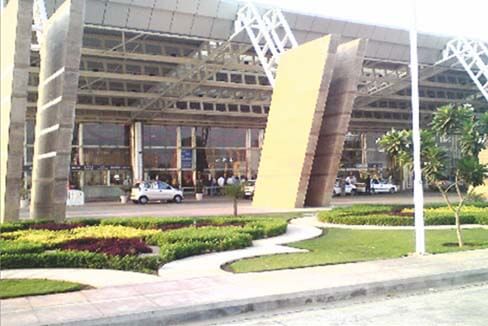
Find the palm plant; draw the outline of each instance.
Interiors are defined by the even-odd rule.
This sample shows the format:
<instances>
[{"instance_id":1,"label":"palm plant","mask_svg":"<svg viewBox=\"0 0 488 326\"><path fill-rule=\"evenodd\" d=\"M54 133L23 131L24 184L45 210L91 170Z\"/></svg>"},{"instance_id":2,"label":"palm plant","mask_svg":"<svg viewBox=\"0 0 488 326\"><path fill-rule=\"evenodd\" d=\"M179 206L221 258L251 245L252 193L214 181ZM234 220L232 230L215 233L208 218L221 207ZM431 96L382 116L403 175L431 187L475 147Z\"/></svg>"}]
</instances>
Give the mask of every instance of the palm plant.
<instances>
[{"instance_id":1,"label":"palm plant","mask_svg":"<svg viewBox=\"0 0 488 326\"><path fill-rule=\"evenodd\" d=\"M469 105L458 106L449 105L439 108L435 113L429 131L421 131L421 144L422 173L429 182L434 183L442 195L448 206L453 212L455 218L458 243L461 248L464 244L461 231L460 217L462 209L470 193L464 194L461 190L461 185L469 186L473 188L482 184L488 175L488 166L480 163L478 156L487 144L488 134L488 112L477 118L473 108ZM399 131L392 130L381 138L377 143L400 164L411 168L413 157L411 150L412 139L410 132L405 130ZM446 169L445 153L436 143L436 138L450 138L454 137L458 140L460 151L460 157L456 158L454 163L454 182L446 188L443 187L443 175ZM450 189L455 189L458 199L458 204L452 203L447 194Z\"/></svg>"},{"instance_id":2,"label":"palm plant","mask_svg":"<svg viewBox=\"0 0 488 326\"><path fill-rule=\"evenodd\" d=\"M233 199L233 215L236 216L238 215L238 199L244 197L244 191L242 185L238 183L234 184L230 184L225 186L224 189L224 195L229 197Z\"/></svg>"}]
</instances>

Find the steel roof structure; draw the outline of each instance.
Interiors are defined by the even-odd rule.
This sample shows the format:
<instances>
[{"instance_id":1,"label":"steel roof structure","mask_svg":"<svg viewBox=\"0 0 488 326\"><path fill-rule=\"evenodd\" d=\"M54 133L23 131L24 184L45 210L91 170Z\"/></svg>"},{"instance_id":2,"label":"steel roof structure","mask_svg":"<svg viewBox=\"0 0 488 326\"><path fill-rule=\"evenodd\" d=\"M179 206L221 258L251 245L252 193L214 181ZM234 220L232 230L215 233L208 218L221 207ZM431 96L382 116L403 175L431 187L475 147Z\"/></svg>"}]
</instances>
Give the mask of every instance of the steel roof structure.
<instances>
[{"instance_id":1,"label":"steel roof structure","mask_svg":"<svg viewBox=\"0 0 488 326\"><path fill-rule=\"evenodd\" d=\"M265 127L272 90L251 43L245 32L228 41L233 32L237 11L242 4L236 0L87 0L77 110L77 121L127 123L135 120L160 124ZM369 40L358 97L353 112L350 129L383 131L395 127L409 127L411 117L408 62L409 58L408 31L287 12L283 13L299 44L327 34L339 34L345 42L357 38L365 38ZM446 61L438 64L449 38L430 35L419 35L421 121L428 122L433 110L446 103L471 103L476 109L487 109L486 102L462 66ZM28 117L35 117L39 63L38 52L32 51ZM47 16L50 16L63 0L45 0Z\"/></svg>"}]
</instances>

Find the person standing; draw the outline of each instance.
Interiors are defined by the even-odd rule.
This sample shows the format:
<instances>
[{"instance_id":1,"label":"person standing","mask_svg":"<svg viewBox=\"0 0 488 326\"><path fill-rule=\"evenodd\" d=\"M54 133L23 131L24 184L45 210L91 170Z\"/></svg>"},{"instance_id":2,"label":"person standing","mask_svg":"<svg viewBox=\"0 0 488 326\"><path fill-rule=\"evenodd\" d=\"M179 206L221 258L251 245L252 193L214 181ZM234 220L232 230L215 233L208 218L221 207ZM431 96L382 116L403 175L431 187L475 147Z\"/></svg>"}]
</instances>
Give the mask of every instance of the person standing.
<instances>
[{"instance_id":1,"label":"person standing","mask_svg":"<svg viewBox=\"0 0 488 326\"><path fill-rule=\"evenodd\" d=\"M368 173L366 180L366 192L367 194L371 194L371 177Z\"/></svg>"}]
</instances>

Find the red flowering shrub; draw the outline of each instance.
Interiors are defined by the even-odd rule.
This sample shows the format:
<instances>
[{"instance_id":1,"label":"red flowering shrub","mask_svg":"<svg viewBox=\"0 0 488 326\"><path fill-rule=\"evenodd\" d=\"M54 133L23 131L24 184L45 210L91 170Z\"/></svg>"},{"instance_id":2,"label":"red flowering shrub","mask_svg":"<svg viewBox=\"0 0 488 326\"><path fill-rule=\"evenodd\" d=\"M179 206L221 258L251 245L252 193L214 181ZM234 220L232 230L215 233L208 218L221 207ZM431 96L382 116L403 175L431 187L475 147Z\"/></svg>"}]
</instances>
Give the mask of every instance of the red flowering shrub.
<instances>
[{"instance_id":1,"label":"red flowering shrub","mask_svg":"<svg viewBox=\"0 0 488 326\"><path fill-rule=\"evenodd\" d=\"M31 229L38 229L55 231L62 230L68 230L80 227L83 227L87 225L80 223L63 223L47 222L45 223L41 223L33 224L28 227Z\"/></svg>"},{"instance_id":2,"label":"red flowering shrub","mask_svg":"<svg viewBox=\"0 0 488 326\"><path fill-rule=\"evenodd\" d=\"M59 248L65 250L86 251L98 253L104 253L113 256L118 256L135 255L141 253L149 253L153 251L141 240L136 238L127 239L117 238L107 238L103 239L95 238L83 238L69 241L59 245Z\"/></svg>"}]
</instances>

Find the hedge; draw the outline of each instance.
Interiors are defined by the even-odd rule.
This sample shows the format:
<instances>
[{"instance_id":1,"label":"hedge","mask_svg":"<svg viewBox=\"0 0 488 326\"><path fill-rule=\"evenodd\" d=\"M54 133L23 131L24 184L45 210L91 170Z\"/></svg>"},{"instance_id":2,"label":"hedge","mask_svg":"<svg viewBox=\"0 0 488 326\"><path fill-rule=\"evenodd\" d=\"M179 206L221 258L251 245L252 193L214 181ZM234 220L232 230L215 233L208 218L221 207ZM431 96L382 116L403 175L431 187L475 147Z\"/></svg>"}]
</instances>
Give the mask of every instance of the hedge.
<instances>
[{"instance_id":1,"label":"hedge","mask_svg":"<svg viewBox=\"0 0 488 326\"><path fill-rule=\"evenodd\" d=\"M151 273L158 269L160 262L159 257L117 256L109 256L104 254L87 252L63 251L52 251L54 252L36 253L12 254L4 254L0 255L0 263L3 269L26 268L83 268L106 269L124 270L129 271Z\"/></svg>"},{"instance_id":2,"label":"hedge","mask_svg":"<svg viewBox=\"0 0 488 326\"><path fill-rule=\"evenodd\" d=\"M358 206L339 208L328 211L319 212L319 219L324 222L336 224L357 225L403 226L414 226L413 209L397 205L358 205ZM425 225L455 225L455 220L454 214L445 206L438 206L425 209ZM472 205L471 202L461 213L461 224L483 224L488 225L488 207L483 204ZM407 215L398 215L398 213L402 213Z\"/></svg>"},{"instance_id":3,"label":"hedge","mask_svg":"<svg viewBox=\"0 0 488 326\"><path fill-rule=\"evenodd\" d=\"M0 240L0 254L12 254L33 253L37 253L41 252L45 250L45 246L41 244L37 243L24 242L12 241Z\"/></svg>"}]
</instances>

